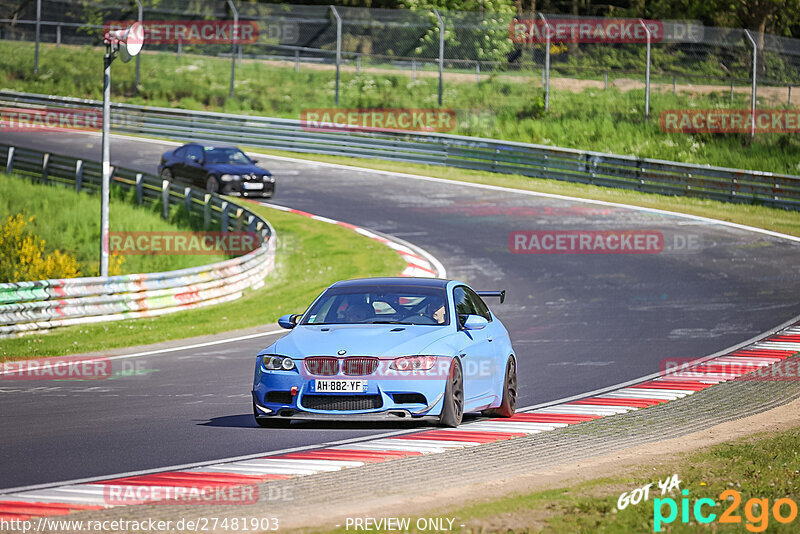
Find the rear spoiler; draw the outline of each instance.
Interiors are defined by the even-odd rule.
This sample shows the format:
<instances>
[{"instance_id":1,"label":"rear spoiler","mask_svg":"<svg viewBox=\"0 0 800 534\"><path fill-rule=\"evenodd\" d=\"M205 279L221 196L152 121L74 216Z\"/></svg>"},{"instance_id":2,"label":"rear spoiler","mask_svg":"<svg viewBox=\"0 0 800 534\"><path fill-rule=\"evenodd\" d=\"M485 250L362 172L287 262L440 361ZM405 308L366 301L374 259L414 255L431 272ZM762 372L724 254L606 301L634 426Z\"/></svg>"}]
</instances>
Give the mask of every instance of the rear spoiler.
<instances>
[{"instance_id":1,"label":"rear spoiler","mask_svg":"<svg viewBox=\"0 0 800 534\"><path fill-rule=\"evenodd\" d=\"M484 298L486 297L499 298L501 305L505 299L506 290L500 290L498 291L475 291L480 297Z\"/></svg>"}]
</instances>

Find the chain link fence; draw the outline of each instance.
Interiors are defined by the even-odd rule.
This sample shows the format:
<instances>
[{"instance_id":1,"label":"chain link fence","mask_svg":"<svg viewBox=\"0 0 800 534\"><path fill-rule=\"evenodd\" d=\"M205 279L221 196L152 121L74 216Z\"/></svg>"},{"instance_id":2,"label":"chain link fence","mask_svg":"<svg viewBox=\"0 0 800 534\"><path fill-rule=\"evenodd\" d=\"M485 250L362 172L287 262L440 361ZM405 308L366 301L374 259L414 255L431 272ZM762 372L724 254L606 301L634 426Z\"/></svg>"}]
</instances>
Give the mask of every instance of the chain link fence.
<instances>
[{"instance_id":1,"label":"chain link fence","mask_svg":"<svg viewBox=\"0 0 800 534\"><path fill-rule=\"evenodd\" d=\"M38 70L40 42L61 45L101 45L103 32L112 24L122 25L137 20L166 31L157 38L146 38L145 54L137 57L136 86L141 82L139 62L147 62L153 52L223 57L231 60L228 82L232 97L239 83L236 67L246 60L278 67L329 74L328 83L318 89L330 96L328 105L355 108L393 107L397 105L382 88L400 86L420 98L419 107L454 107L454 88L458 86L461 107L468 103L473 113L518 113L521 117L535 116L550 105L552 93L613 88L636 95L639 109L646 115L663 94L686 92L716 96L719 106L749 108L756 93L766 106L792 106L792 88L800 83L800 41L738 29L707 27L695 21L650 21L535 13L522 17L513 13L421 11L253 3L230 0L134 0L126 4L68 0L0 0L0 40L35 41L37 52L31 69ZM226 21L240 32L207 39L175 31L176 22ZM486 80L495 83L490 87L481 86Z\"/></svg>"}]
</instances>

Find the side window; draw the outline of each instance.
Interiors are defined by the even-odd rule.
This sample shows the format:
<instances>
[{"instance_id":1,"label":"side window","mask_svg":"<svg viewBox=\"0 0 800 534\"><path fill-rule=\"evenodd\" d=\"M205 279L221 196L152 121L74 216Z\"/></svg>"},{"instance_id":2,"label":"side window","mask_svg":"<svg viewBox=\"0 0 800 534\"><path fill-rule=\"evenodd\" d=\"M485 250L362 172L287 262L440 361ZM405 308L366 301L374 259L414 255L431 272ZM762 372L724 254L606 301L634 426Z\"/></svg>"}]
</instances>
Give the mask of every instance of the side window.
<instances>
[{"instance_id":1,"label":"side window","mask_svg":"<svg viewBox=\"0 0 800 534\"><path fill-rule=\"evenodd\" d=\"M491 314L488 307L480 297L475 292L468 288L467 287L466 292L469 298L474 305L477 312L476 314L481 316L485 318L486 320L491 322L492 320Z\"/></svg>"},{"instance_id":2,"label":"side window","mask_svg":"<svg viewBox=\"0 0 800 534\"><path fill-rule=\"evenodd\" d=\"M186 148L185 146L177 149L174 154L177 159L182 160L186 157L187 146Z\"/></svg>"},{"instance_id":3,"label":"side window","mask_svg":"<svg viewBox=\"0 0 800 534\"><path fill-rule=\"evenodd\" d=\"M194 161L198 162L202 160L203 154L202 149L198 146L194 145L187 148L186 161Z\"/></svg>"},{"instance_id":4,"label":"side window","mask_svg":"<svg viewBox=\"0 0 800 534\"><path fill-rule=\"evenodd\" d=\"M463 325L467 315L476 315L478 314L474 304L468 293L468 288L463 286L459 286L453 289L455 308L460 324Z\"/></svg>"}]
</instances>

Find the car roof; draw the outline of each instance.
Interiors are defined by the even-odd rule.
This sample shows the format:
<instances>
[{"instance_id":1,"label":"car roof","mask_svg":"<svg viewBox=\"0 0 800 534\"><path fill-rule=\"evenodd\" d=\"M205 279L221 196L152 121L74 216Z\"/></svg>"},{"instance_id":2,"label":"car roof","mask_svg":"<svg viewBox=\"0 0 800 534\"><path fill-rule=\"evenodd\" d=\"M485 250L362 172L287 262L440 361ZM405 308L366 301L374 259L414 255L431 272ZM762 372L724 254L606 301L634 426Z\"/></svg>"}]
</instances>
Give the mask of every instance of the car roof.
<instances>
[{"instance_id":1,"label":"car roof","mask_svg":"<svg viewBox=\"0 0 800 534\"><path fill-rule=\"evenodd\" d=\"M233 145L219 144L211 143L207 143L194 142L188 143L183 146L198 146L206 148L225 148L238 149L238 147Z\"/></svg>"},{"instance_id":2,"label":"car roof","mask_svg":"<svg viewBox=\"0 0 800 534\"><path fill-rule=\"evenodd\" d=\"M333 284L331 288L370 286L382 285L399 287L425 287L440 288L444 289L450 280L434 278L400 277L376 277L374 278L366 278L340 281Z\"/></svg>"}]
</instances>

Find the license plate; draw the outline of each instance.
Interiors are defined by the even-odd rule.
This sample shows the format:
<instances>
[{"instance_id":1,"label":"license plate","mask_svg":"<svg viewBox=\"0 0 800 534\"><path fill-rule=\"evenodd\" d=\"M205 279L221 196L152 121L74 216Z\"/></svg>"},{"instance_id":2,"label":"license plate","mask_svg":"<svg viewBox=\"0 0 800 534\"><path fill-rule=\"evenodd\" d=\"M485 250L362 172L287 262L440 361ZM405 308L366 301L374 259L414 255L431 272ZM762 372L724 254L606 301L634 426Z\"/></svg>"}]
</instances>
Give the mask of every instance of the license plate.
<instances>
[{"instance_id":1,"label":"license plate","mask_svg":"<svg viewBox=\"0 0 800 534\"><path fill-rule=\"evenodd\" d=\"M364 380L338 380L316 379L315 382L315 393L331 393L336 392L359 393L366 392L368 381Z\"/></svg>"},{"instance_id":2,"label":"license plate","mask_svg":"<svg viewBox=\"0 0 800 534\"><path fill-rule=\"evenodd\" d=\"M263 189L264 185L263 183L252 182L243 182L243 185L244 189L253 190L258 190Z\"/></svg>"}]
</instances>

